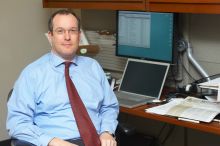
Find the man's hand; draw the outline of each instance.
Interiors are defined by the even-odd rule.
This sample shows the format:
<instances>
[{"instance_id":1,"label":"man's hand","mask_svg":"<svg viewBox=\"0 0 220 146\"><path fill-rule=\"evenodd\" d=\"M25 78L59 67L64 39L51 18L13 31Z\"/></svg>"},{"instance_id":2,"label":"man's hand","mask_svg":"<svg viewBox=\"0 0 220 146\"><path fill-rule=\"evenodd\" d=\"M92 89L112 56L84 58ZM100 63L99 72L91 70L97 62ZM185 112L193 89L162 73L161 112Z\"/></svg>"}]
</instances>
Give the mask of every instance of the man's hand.
<instances>
[{"instance_id":1,"label":"man's hand","mask_svg":"<svg viewBox=\"0 0 220 146\"><path fill-rule=\"evenodd\" d=\"M48 146L79 146L75 144L73 144L71 143L58 138L54 138L49 142Z\"/></svg>"},{"instance_id":2,"label":"man's hand","mask_svg":"<svg viewBox=\"0 0 220 146\"><path fill-rule=\"evenodd\" d=\"M112 135L107 132L103 132L100 136L101 146L117 146L117 143L115 139Z\"/></svg>"}]
</instances>

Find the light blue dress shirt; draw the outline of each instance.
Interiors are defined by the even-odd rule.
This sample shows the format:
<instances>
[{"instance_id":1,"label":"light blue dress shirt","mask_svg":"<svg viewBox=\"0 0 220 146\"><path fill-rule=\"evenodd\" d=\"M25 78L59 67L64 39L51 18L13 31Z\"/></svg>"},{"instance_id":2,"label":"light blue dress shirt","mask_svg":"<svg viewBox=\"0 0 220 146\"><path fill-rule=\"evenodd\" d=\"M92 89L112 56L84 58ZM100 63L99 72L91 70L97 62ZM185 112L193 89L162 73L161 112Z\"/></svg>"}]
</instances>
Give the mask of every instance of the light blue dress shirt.
<instances>
[{"instance_id":1,"label":"light blue dress shirt","mask_svg":"<svg viewBox=\"0 0 220 146\"><path fill-rule=\"evenodd\" d=\"M47 146L50 141L55 137L58 137L62 139L67 139L78 138L80 137L73 113L70 104L65 81L63 59L51 52L43 56L25 68L14 85L14 89L8 104L7 128L11 137L30 142L38 146ZM99 64L93 59L81 56L75 56L70 67L69 73L72 80L75 85L80 96L87 109L93 123L98 133L101 133L107 131L114 133L118 123L117 118L119 110L118 102L114 93L110 87L105 75Z\"/></svg>"}]
</instances>

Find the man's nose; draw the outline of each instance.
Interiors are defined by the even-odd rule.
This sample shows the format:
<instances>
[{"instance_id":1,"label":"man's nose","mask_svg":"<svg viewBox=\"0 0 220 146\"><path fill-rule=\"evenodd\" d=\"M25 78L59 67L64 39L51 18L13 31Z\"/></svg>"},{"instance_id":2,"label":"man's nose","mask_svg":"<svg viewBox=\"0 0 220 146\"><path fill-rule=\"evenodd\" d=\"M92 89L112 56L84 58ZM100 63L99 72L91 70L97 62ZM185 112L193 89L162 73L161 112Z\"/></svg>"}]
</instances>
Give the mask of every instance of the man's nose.
<instances>
[{"instance_id":1,"label":"man's nose","mask_svg":"<svg viewBox=\"0 0 220 146\"><path fill-rule=\"evenodd\" d=\"M69 31L65 31L64 35L65 39L66 40L70 40L71 36L70 38L70 34Z\"/></svg>"}]
</instances>

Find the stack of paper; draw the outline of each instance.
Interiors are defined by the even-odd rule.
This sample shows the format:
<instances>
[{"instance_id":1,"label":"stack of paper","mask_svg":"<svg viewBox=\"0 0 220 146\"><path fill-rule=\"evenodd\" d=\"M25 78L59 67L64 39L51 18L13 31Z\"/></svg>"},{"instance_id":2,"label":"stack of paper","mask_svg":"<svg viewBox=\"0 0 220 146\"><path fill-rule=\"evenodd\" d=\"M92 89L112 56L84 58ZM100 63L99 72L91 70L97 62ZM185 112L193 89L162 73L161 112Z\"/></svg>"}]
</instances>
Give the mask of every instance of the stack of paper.
<instances>
[{"instance_id":1,"label":"stack of paper","mask_svg":"<svg viewBox=\"0 0 220 146\"><path fill-rule=\"evenodd\" d=\"M205 82L198 84L200 88L202 88L213 89L218 90L220 85L220 78L218 78Z\"/></svg>"},{"instance_id":2,"label":"stack of paper","mask_svg":"<svg viewBox=\"0 0 220 146\"><path fill-rule=\"evenodd\" d=\"M148 112L163 115L167 115L177 117L182 120L182 119L186 119L186 121L191 121L193 120L205 122L211 122L214 118L216 115L220 113L220 103L216 102L211 102L203 99L199 99L194 97L186 97L188 98L178 100L174 100L166 104L159 106L154 107L152 108L146 109L146 112Z\"/></svg>"},{"instance_id":3,"label":"stack of paper","mask_svg":"<svg viewBox=\"0 0 220 146\"><path fill-rule=\"evenodd\" d=\"M218 78L205 82L199 84L197 85L201 88L210 89L217 90L218 91L217 96L215 100L219 102L220 100L220 78Z\"/></svg>"}]
</instances>

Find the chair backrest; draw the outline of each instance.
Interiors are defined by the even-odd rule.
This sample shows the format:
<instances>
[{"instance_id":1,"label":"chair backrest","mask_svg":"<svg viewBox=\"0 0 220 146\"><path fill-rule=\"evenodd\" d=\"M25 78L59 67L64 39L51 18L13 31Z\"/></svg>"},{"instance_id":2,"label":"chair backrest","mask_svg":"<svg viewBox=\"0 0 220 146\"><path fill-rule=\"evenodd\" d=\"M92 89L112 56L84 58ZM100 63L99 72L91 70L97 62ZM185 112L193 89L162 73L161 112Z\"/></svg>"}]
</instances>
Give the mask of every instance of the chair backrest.
<instances>
[{"instance_id":1,"label":"chair backrest","mask_svg":"<svg viewBox=\"0 0 220 146\"><path fill-rule=\"evenodd\" d=\"M8 94L7 101L9 100L13 91L13 87L9 92Z\"/></svg>"},{"instance_id":2,"label":"chair backrest","mask_svg":"<svg viewBox=\"0 0 220 146\"><path fill-rule=\"evenodd\" d=\"M9 100L13 91L13 87L9 92L7 98L7 102ZM14 146L13 142L12 144L12 139L8 140L10 141L10 146Z\"/></svg>"}]
</instances>

